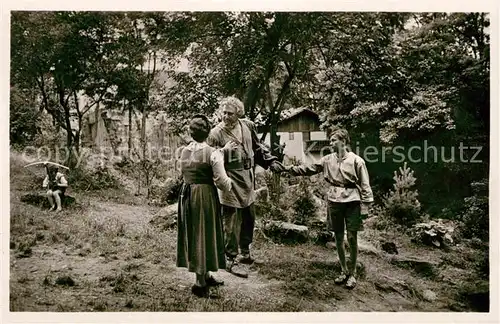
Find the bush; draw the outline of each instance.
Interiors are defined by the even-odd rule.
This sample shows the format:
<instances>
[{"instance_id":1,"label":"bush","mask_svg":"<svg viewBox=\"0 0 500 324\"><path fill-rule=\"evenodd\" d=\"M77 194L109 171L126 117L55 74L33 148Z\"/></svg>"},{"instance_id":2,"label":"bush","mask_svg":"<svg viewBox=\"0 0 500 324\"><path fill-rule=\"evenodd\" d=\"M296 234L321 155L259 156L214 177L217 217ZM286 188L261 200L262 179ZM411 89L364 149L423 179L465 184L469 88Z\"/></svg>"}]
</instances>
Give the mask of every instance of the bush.
<instances>
[{"instance_id":1,"label":"bush","mask_svg":"<svg viewBox=\"0 0 500 324\"><path fill-rule=\"evenodd\" d=\"M111 189L115 189L120 187L119 182L113 175L111 175L107 169L102 167L97 168L95 172L90 172L81 167L71 170L68 176L68 180L69 184L73 189L78 190L87 191L92 190Z\"/></svg>"},{"instance_id":2,"label":"bush","mask_svg":"<svg viewBox=\"0 0 500 324\"><path fill-rule=\"evenodd\" d=\"M433 246L445 248L445 249L454 244L454 238L453 240L456 225L453 221L449 220L438 219L420 223L413 226L411 231L412 241L423 244Z\"/></svg>"},{"instance_id":3,"label":"bush","mask_svg":"<svg viewBox=\"0 0 500 324\"><path fill-rule=\"evenodd\" d=\"M283 190L281 182L277 182L274 174L270 170L266 170L259 173L256 178L256 182L258 181L260 185L256 185L256 188L261 187L267 187L268 191L268 199L262 200L257 200L255 204L255 209L256 213L264 222L274 220L287 221L288 219L284 210L280 205L278 200Z\"/></svg>"},{"instance_id":4,"label":"bush","mask_svg":"<svg viewBox=\"0 0 500 324\"><path fill-rule=\"evenodd\" d=\"M276 204L278 204L281 194L285 191L279 174L275 174L272 172L268 170L266 170L264 178L268 189L269 195L270 200L274 202Z\"/></svg>"},{"instance_id":5,"label":"bush","mask_svg":"<svg viewBox=\"0 0 500 324\"><path fill-rule=\"evenodd\" d=\"M294 218L292 222L299 225L306 225L310 217L315 214L318 208L315 203L313 199L310 186L311 182L309 178L305 177L301 177L299 181L298 189L294 194L298 194L298 198L294 202L292 207L294 212Z\"/></svg>"},{"instance_id":6,"label":"bush","mask_svg":"<svg viewBox=\"0 0 500 324\"><path fill-rule=\"evenodd\" d=\"M403 168L399 168L400 175L394 171L394 190L390 190L388 194L384 196L384 205L386 213L398 223L404 225L411 226L419 220L420 216L420 203L417 198L418 194L417 190L411 189L415 184L416 179L413 174L412 170L408 168L405 161Z\"/></svg>"},{"instance_id":7,"label":"bush","mask_svg":"<svg viewBox=\"0 0 500 324\"><path fill-rule=\"evenodd\" d=\"M281 221L289 221L286 212L278 205L269 200L265 201L260 201L255 204L256 213L263 221L265 223L272 220Z\"/></svg>"},{"instance_id":8,"label":"bush","mask_svg":"<svg viewBox=\"0 0 500 324\"><path fill-rule=\"evenodd\" d=\"M174 176L176 177L169 178L160 184L151 186L151 191L150 198L158 204L160 205L164 205L176 203L178 201L178 197L182 186L183 181L181 176Z\"/></svg>"},{"instance_id":9,"label":"bush","mask_svg":"<svg viewBox=\"0 0 500 324\"><path fill-rule=\"evenodd\" d=\"M386 230L394 227L394 220L390 217L387 214L384 206L380 205L373 205L370 212L371 216L376 219L375 225L375 229L380 230Z\"/></svg>"},{"instance_id":10,"label":"bush","mask_svg":"<svg viewBox=\"0 0 500 324\"><path fill-rule=\"evenodd\" d=\"M489 280L489 275L490 271L489 264L489 252L487 248L486 250L481 252L478 259L475 263L475 267L478 273L482 279Z\"/></svg>"},{"instance_id":11,"label":"bush","mask_svg":"<svg viewBox=\"0 0 500 324\"><path fill-rule=\"evenodd\" d=\"M461 231L464 237L469 238L478 238L485 242L489 242L489 208L488 197L485 193L485 191L480 189L486 186L487 188L487 180L481 181L470 184L473 189L473 196L464 199L464 207L460 217L462 222Z\"/></svg>"}]
</instances>

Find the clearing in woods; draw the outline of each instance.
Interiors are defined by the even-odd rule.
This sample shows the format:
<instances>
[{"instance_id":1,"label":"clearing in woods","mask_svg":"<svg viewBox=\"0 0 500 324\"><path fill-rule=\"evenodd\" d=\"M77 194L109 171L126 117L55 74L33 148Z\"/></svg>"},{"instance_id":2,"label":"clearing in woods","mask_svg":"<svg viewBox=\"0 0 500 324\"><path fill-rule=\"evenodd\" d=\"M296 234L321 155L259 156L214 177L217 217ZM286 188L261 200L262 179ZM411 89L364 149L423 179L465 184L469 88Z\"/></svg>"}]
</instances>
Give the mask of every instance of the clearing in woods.
<instances>
[{"instance_id":1,"label":"clearing in woods","mask_svg":"<svg viewBox=\"0 0 500 324\"><path fill-rule=\"evenodd\" d=\"M114 193L106 192L90 195L73 193L79 203L58 214L19 201L22 194L28 193L33 186L28 184L32 176L11 158L10 311L258 311L460 311L483 310L489 301L468 299L461 293L465 284L474 282L473 263L476 256L472 248L464 246L453 247L451 251L415 247L404 237L382 233L369 228L362 235L359 261L361 265L359 284L352 292L332 282L339 271L336 253L332 248L310 244L284 246L270 242L257 232L254 247L256 257L266 261L263 265L253 266L248 279L238 278L222 270L215 274L226 282L217 292L218 298L200 301L189 292L195 276L175 266L177 231L151 222L161 208L135 202L133 195L113 197ZM381 235L393 240L399 248L398 262L378 248ZM410 262L416 256L420 260L418 264Z\"/></svg>"}]
</instances>

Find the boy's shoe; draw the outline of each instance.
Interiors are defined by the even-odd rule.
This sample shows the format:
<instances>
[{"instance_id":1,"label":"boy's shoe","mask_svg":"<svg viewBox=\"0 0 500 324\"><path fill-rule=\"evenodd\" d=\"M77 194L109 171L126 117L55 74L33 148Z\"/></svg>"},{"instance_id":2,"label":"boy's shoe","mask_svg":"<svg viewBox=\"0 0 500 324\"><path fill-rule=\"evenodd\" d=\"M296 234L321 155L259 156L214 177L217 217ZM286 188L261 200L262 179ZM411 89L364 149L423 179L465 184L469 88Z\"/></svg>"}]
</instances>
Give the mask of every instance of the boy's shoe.
<instances>
[{"instance_id":1,"label":"boy's shoe","mask_svg":"<svg viewBox=\"0 0 500 324\"><path fill-rule=\"evenodd\" d=\"M343 273L342 273L336 278L335 278L334 282L339 285L345 283L348 279L348 278L347 274Z\"/></svg>"},{"instance_id":2,"label":"boy's shoe","mask_svg":"<svg viewBox=\"0 0 500 324\"><path fill-rule=\"evenodd\" d=\"M249 265L255 264L260 265L258 264L263 264L264 262L258 259L253 258L249 253L245 253L247 254L243 254L241 259L238 261L241 263Z\"/></svg>"},{"instance_id":3,"label":"boy's shoe","mask_svg":"<svg viewBox=\"0 0 500 324\"><path fill-rule=\"evenodd\" d=\"M355 288L355 287L357 283L355 277L351 275L348 279L346 283L346 287L349 289L351 289Z\"/></svg>"}]
</instances>

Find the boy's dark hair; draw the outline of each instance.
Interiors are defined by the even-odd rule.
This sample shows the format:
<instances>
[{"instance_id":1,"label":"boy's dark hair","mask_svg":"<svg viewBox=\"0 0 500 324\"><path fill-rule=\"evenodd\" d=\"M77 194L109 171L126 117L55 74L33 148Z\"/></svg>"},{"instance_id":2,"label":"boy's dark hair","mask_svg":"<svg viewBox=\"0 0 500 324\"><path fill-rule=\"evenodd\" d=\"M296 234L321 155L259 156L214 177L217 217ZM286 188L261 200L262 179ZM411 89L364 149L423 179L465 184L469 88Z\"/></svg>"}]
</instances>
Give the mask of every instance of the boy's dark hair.
<instances>
[{"instance_id":1,"label":"boy's dark hair","mask_svg":"<svg viewBox=\"0 0 500 324\"><path fill-rule=\"evenodd\" d=\"M349 134L346 129L340 128L334 128L330 133L329 138L330 138L334 135L338 135L340 139L344 141L345 143L349 145L350 143L350 138Z\"/></svg>"},{"instance_id":2,"label":"boy's dark hair","mask_svg":"<svg viewBox=\"0 0 500 324\"><path fill-rule=\"evenodd\" d=\"M200 114L198 114L194 116L190 122L189 127L191 137L197 142L202 142L206 140L207 139L210 132L211 127L210 122L207 116Z\"/></svg>"}]
</instances>

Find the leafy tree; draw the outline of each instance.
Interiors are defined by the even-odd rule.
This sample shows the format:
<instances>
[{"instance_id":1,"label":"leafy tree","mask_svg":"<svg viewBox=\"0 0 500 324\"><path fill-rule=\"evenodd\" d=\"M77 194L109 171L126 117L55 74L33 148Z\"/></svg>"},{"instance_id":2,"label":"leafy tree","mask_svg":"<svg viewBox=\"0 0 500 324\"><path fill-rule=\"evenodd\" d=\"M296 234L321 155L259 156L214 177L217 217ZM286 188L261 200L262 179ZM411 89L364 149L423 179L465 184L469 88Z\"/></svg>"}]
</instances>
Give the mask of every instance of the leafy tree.
<instances>
[{"instance_id":1,"label":"leafy tree","mask_svg":"<svg viewBox=\"0 0 500 324\"><path fill-rule=\"evenodd\" d=\"M488 161L489 105L489 55L488 16L482 13L422 13L413 15L404 28L397 31L387 44L379 49L384 54L372 63L382 69L357 70L352 64L339 66L323 80L330 80L323 92L319 90L331 105L323 116L325 129L337 125L345 126L350 130L353 141L361 143L361 148L374 145L382 152L382 146L393 145L402 145L407 149L415 145L422 146L424 140L430 145L447 150L447 156L455 148L455 162L444 162L439 151L437 161L431 159L426 163L414 163L412 167L417 175L421 201L428 211L438 215L443 207L454 209L454 204L470 194L469 182L485 177L488 170L487 163L459 163L458 158L458 146L460 142L470 147L482 147L481 155L477 159ZM369 165L377 191L386 191L391 187L390 169L398 168L389 155L388 161L379 161ZM423 151L418 158L423 158Z\"/></svg>"},{"instance_id":2,"label":"leafy tree","mask_svg":"<svg viewBox=\"0 0 500 324\"><path fill-rule=\"evenodd\" d=\"M36 107L36 103L33 91L25 90L20 90L15 87L11 87L10 92L10 142L11 144L24 146L35 141L36 137L41 131L38 124L39 112Z\"/></svg>"},{"instance_id":3,"label":"leafy tree","mask_svg":"<svg viewBox=\"0 0 500 324\"><path fill-rule=\"evenodd\" d=\"M142 65L147 58L147 49L143 48L146 42L142 37L140 43L128 33L125 24L127 16L122 13L92 12L14 12L12 19L12 60L13 82L24 88L37 88L41 101L41 109L50 113L56 123L67 132L66 146L71 150L79 151L81 129L84 115L92 108L102 102L109 103L117 94L117 86L132 81L141 87L129 87L125 90L134 101L144 103L147 97L144 85L152 80L143 74L133 73L135 69ZM147 30L146 35L155 35Z\"/></svg>"},{"instance_id":4,"label":"leafy tree","mask_svg":"<svg viewBox=\"0 0 500 324\"><path fill-rule=\"evenodd\" d=\"M106 96L111 94L111 85L106 77L114 73L120 61L120 55L117 55L117 45L112 22L118 16L114 14L87 12L15 12L12 16L12 61L13 81L27 88L36 86L41 98L41 109L47 111L53 118L56 123L66 131L67 135L66 145L69 150L79 151L80 133L84 115L88 112L90 108L98 103ZM81 96L85 96L88 100L81 106ZM72 124L76 116L76 129Z\"/></svg>"},{"instance_id":5,"label":"leafy tree","mask_svg":"<svg viewBox=\"0 0 500 324\"><path fill-rule=\"evenodd\" d=\"M194 110L212 113L216 108L217 98L226 95L235 95L244 101L247 115L252 121L261 113L271 137L271 148L276 155L278 140L276 133L276 128L281 112L294 97L294 93L301 91L301 84L315 78L322 66L332 61L331 55L336 51L342 54L335 54L339 61L353 60L355 49L359 50L369 41L362 38L373 34L383 34L369 23L378 19L388 24L380 26L384 33L390 35L394 25L401 24L399 16L390 14L369 14L321 13L253 12L232 13L222 12L220 13L199 13L185 14L181 19L190 31L185 43L191 44L190 50L186 55L190 63L190 74L174 74L177 84L168 92L167 107L175 111L181 110L188 112ZM356 34L360 43L352 43L351 34ZM366 17L372 17L372 20L365 22ZM329 53L324 52L325 47L329 49Z\"/></svg>"},{"instance_id":6,"label":"leafy tree","mask_svg":"<svg viewBox=\"0 0 500 324\"><path fill-rule=\"evenodd\" d=\"M337 123L358 128L380 129L380 140L384 143L392 143L400 135L407 139L431 135L442 130L454 130L458 126L461 133L471 129L471 123L481 130L488 130L489 120L488 82L489 64L488 37L484 30L490 25L484 14L417 14L411 21L413 26L400 31L383 50L385 54L372 63L387 69L370 69L361 74L350 66L342 68L336 79L330 81L338 86L332 100L334 104L328 115L326 126ZM364 78L371 78L371 82L355 82ZM368 85L374 91L366 91ZM477 30L471 31L473 25Z\"/></svg>"}]
</instances>

